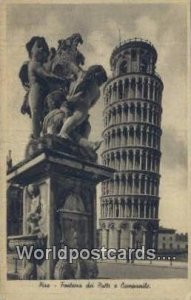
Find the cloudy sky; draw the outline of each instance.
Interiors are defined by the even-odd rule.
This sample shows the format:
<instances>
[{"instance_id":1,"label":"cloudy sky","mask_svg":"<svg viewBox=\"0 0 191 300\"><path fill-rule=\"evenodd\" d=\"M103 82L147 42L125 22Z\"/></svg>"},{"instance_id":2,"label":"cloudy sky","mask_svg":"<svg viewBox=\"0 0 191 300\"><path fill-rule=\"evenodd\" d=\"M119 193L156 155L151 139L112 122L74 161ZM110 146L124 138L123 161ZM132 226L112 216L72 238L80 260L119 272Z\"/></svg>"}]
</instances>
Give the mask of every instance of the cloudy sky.
<instances>
[{"instance_id":1,"label":"cloudy sky","mask_svg":"<svg viewBox=\"0 0 191 300\"><path fill-rule=\"evenodd\" d=\"M79 48L86 58L86 67L92 64L102 64L110 75L109 59L112 51L119 41L119 28L122 40L139 37L150 40L156 47L158 54L157 71L161 76L164 83L162 127L163 132L162 139L162 150L160 195L161 199L159 217L161 221L159 225L175 228L180 232L186 232L188 216L187 175L187 101L186 97L187 65L187 9L185 4L176 3L134 4L109 4L65 5L25 5L9 5L7 13L7 61L8 69L7 106L10 118L6 138L7 147L13 151L14 164L23 158L25 148L30 132L30 120L19 112L23 99L24 93L18 78L18 72L21 65L27 58L25 47L26 42L34 35L40 35L45 37L49 45L57 47L57 41L70 35L75 32L81 32L85 43ZM103 102L100 100L96 107L91 110L91 117L92 131L91 140L99 138L103 128L102 118Z\"/></svg>"}]
</instances>

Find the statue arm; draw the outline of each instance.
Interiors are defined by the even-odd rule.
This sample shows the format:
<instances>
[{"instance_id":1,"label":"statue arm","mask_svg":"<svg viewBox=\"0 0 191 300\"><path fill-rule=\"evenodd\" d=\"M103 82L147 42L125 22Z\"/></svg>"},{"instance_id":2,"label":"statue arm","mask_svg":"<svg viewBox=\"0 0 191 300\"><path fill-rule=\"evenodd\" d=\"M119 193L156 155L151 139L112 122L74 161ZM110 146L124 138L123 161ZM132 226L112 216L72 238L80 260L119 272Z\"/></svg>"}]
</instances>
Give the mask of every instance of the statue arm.
<instances>
[{"instance_id":1,"label":"statue arm","mask_svg":"<svg viewBox=\"0 0 191 300\"><path fill-rule=\"evenodd\" d=\"M47 72L43 66L38 66L35 68L35 72L37 75L38 76L46 80L55 80L63 82L65 82L65 79L63 79L60 77L48 72L48 70Z\"/></svg>"},{"instance_id":2,"label":"statue arm","mask_svg":"<svg viewBox=\"0 0 191 300\"><path fill-rule=\"evenodd\" d=\"M67 101L70 102L74 103L78 101L81 97L83 93L81 90L80 92L79 92L74 95L68 95L67 97Z\"/></svg>"}]
</instances>

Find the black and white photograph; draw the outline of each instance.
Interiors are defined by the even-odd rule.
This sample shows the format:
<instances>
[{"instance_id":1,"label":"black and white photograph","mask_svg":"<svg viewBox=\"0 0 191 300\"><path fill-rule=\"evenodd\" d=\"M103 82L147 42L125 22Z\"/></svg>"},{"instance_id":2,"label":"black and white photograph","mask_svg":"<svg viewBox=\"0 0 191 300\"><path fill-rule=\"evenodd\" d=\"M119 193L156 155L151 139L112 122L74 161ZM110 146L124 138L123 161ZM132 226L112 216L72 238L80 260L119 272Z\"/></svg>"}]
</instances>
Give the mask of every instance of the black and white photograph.
<instances>
[{"instance_id":1,"label":"black and white photograph","mask_svg":"<svg viewBox=\"0 0 191 300\"><path fill-rule=\"evenodd\" d=\"M2 208L2 248L6 257L2 264L1 272L5 282L2 299L12 299L14 292L7 292L6 285L13 284L16 292L19 280L18 296L22 291L22 286L33 284L40 289L62 289L63 296L67 288L79 297L84 287L94 289L102 299L127 299L127 292L146 293L155 286L162 281L166 289L171 289L166 299L190 299L189 279L190 209L189 178L190 103L189 92L190 56L189 24L190 2L186 1L138 1L108 2L34 3L8 2L4 7L4 36L1 43L4 71L1 84L3 88L1 111L1 147L3 155L2 173L4 192ZM157 300L163 298L159 287ZM176 283L177 279L180 284L180 289ZM83 299L92 299L85 295ZM131 296L133 300L140 298Z\"/></svg>"}]
</instances>

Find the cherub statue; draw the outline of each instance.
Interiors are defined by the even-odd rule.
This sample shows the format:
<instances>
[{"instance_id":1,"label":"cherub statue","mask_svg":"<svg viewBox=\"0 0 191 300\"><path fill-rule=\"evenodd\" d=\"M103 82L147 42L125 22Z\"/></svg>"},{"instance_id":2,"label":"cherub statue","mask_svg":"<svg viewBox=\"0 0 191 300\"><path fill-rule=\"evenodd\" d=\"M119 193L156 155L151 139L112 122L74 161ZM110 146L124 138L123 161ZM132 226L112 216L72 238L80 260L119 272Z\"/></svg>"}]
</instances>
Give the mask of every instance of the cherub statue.
<instances>
[{"instance_id":1,"label":"cherub statue","mask_svg":"<svg viewBox=\"0 0 191 300\"><path fill-rule=\"evenodd\" d=\"M24 102L22 108L22 113L28 113L32 119L32 135L26 153L26 157L37 150L39 141L43 143L43 139L38 139L46 135L50 134L58 137L58 142L64 144L62 139L69 140L75 144L80 145L81 153L88 153L90 160L95 160L97 156L95 151L101 146L101 141L91 142L88 139L91 127L89 121L89 110L98 100L100 96L100 88L107 79L106 73L104 69L101 65L96 65L92 66L86 71L81 67L84 63L84 57L77 48L79 44L83 43L82 37L78 32L67 38L58 42L58 49L53 48L49 49L45 39L37 36L33 37L26 45L30 60L24 63L19 74L22 84L26 91Z\"/></svg>"},{"instance_id":2,"label":"cherub statue","mask_svg":"<svg viewBox=\"0 0 191 300\"><path fill-rule=\"evenodd\" d=\"M48 95L46 99L49 111L49 113L45 116L43 124L42 134L43 136L50 135L57 136L60 132L61 128L62 128L64 123L72 114L72 110L68 102L67 103L66 97L64 100L63 96L62 91L56 91L54 92L50 94L52 95ZM88 141L88 138L90 133L91 127L88 119L89 117L88 115L87 119L82 122L82 124L71 133L71 138L74 143L77 144L81 145L84 150L85 150L86 156L88 155L90 159L96 160L94 159L96 159L95 153L92 148L93 144L92 142ZM61 141L62 143L62 138Z\"/></svg>"},{"instance_id":3,"label":"cherub statue","mask_svg":"<svg viewBox=\"0 0 191 300\"><path fill-rule=\"evenodd\" d=\"M103 83L107 81L107 75L105 69L100 65L92 65L86 72L82 71L79 74L78 79L71 84L68 97L67 95L67 100L71 107L72 107L73 111L72 115L65 121L63 126L60 132L59 136L65 139L71 139L70 133L73 131L83 123L83 121L87 119L89 111L94 105L98 100L100 96L100 88Z\"/></svg>"},{"instance_id":4,"label":"cherub statue","mask_svg":"<svg viewBox=\"0 0 191 300\"><path fill-rule=\"evenodd\" d=\"M65 96L61 90L56 90L47 96L46 99L48 109L48 113L45 117L43 123L42 134L43 136L49 134L53 135L57 135L60 131L63 125L67 118L71 115L71 111L70 111L66 101L66 97Z\"/></svg>"},{"instance_id":5,"label":"cherub statue","mask_svg":"<svg viewBox=\"0 0 191 300\"><path fill-rule=\"evenodd\" d=\"M57 135L62 138L67 139L79 145L84 148L90 159L95 159L95 152L100 146L102 141L91 142L88 139L91 127L88 120L89 116L88 112L91 107L96 103L100 96L100 86L107 80L107 76L105 71L102 66L96 65L90 67L87 72L81 71L77 80L71 83L70 87L69 94L63 102L59 100L59 92L53 92L51 97L47 96L47 101L49 108L49 112L45 118L43 124L43 135L50 134Z\"/></svg>"},{"instance_id":6,"label":"cherub statue","mask_svg":"<svg viewBox=\"0 0 191 300\"><path fill-rule=\"evenodd\" d=\"M26 44L26 48L28 52L29 57L29 61L25 62L21 68L19 75L23 86L27 93L26 93L23 105L21 109L21 113L28 113L32 118L32 128L33 138L39 138L42 126L43 115L44 103L43 101L49 91L49 83L54 82L65 83L65 80L54 74L46 69L44 65L47 61L50 53L46 40L42 37L37 36L33 36L30 41Z\"/></svg>"},{"instance_id":7,"label":"cherub statue","mask_svg":"<svg viewBox=\"0 0 191 300\"><path fill-rule=\"evenodd\" d=\"M48 83L51 81L62 82L66 82L62 78L50 72L47 72L43 64L47 61L49 53L48 45L43 37L33 37L26 45L27 50L29 54L30 60L28 66L28 74L30 87L29 98L29 102L31 110L32 119L33 135L34 138L39 138L42 126L43 102L43 98L47 95Z\"/></svg>"}]
</instances>

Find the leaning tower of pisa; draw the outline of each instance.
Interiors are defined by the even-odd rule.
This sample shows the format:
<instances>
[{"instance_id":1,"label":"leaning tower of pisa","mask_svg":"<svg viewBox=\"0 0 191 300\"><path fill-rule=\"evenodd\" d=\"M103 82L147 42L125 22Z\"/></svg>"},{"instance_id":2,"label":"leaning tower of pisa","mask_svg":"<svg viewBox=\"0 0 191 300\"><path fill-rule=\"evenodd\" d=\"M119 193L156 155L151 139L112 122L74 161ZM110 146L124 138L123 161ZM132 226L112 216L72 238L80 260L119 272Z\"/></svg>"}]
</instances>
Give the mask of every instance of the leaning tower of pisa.
<instances>
[{"instance_id":1,"label":"leaning tower of pisa","mask_svg":"<svg viewBox=\"0 0 191 300\"><path fill-rule=\"evenodd\" d=\"M159 224L158 212L159 206L159 187L160 177L159 170L161 154L160 150L161 130L161 117L162 109L161 105L163 86L162 80L155 70L157 58L157 52L153 45L148 41L140 39L134 39L123 42L113 50L110 60L112 75L111 79L107 83L104 90L104 129L103 133L104 145L104 149L102 154L103 164L116 169L113 179L102 182L101 211L100 223L101 233L101 245L110 248L137 248L143 245L147 248L157 248L157 232Z\"/></svg>"}]
</instances>

